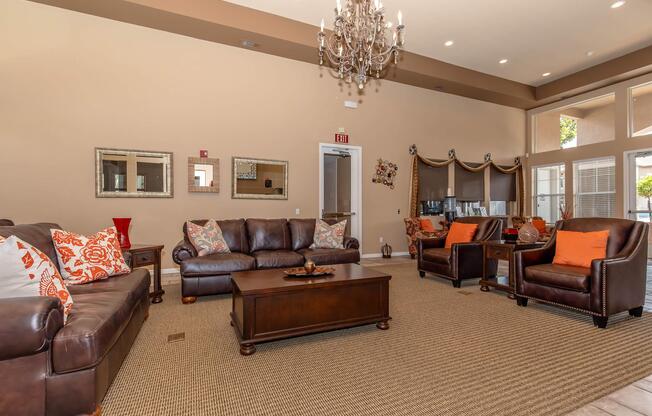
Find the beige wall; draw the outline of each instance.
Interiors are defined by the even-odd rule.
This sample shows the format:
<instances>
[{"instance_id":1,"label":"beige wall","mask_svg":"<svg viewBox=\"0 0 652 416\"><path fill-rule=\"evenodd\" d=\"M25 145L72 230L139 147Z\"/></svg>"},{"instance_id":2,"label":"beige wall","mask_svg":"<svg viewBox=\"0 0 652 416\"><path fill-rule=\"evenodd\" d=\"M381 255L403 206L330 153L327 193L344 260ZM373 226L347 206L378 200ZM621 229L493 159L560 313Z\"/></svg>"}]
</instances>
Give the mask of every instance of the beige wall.
<instances>
[{"instance_id":1,"label":"beige wall","mask_svg":"<svg viewBox=\"0 0 652 416\"><path fill-rule=\"evenodd\" d=\"M318 142L333 142L333 133L343 126L350 135L350 143L363 147L363 253L378 253L381 235L397 252L406 251L403 220L408 210L409 162L408 145L415 143L423 155L444 159L452 147L463 160L480 161L490 151L498 162L508 162L525 151L525 113L520 110L390 82L370 83L362 97L339 84L317 66L58 9L21 0L0 1L0 127L0 215L21 222L54 221L71 230L88 234L110 224L113 216L132 216L132 242L165 243L164 267L172 267L170 250L181 237L182 222L189 218L293 217L298 207L302 217L315 217L318 212ZM95 199L94 194L94 150L98 146L174 152L174 199ZM285 201L231 200L230 158L236 156L289 160L289 199ZM188 194L187 189L186 157L197 156L200 149L208 149L210 157L220 158L220 194ZM376 159L383 157L398 163L399 172L395 189L370 183ZM358 110L344 109L343 100L360 100Z\"/></svg>"}]
</instances>

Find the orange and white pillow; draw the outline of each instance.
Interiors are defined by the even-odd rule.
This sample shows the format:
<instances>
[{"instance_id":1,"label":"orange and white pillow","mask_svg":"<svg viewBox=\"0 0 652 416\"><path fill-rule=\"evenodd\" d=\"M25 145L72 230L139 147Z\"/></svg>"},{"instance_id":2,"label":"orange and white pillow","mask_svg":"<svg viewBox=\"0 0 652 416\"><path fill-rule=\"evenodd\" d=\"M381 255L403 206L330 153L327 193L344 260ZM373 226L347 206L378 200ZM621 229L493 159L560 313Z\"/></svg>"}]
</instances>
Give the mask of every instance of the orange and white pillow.
<instances>
[{"instance_id":1,"label":"orange and white pillow","mask_svg":"<svg viewBox=\"0 0 652 416\"><path fill-rule=\"evenodd\" d=\"M209 219L204 226L197 225L190 221L187 221L186 226L187 234L190 241L197 251L199 257L217 253L229 253L231 252L220 228L215 219Z\"/></svg>"},{"instance_id":2,"label":"orange and white pillow","mask_svg":"<svg viewBox=\"0 0 652 416\"><path fill-rule=\"evenodd\" d=\"M333 225L330 225L321 219L317 219L316 224L313 241L313 244L308 248L324 248L335 249L337 248L342 249L344 236L347 220L344 220Z\"/></svg>"},{"instance_id":3,"label":"orange and white pillow","mask_svg":"<svg viewBox=\"0 0 652 416\"><path fill-rule=\"evenodd\" d=\"M129 273L131 270L125 261L121 251L115 227L110 227L88 237L71 232L55 229L50 230L61 268L61 273L67 284L82 284L107 278L111 276Z\"/></svg>"},{"instance_id":4,"label":"orange and white pillow","mask_svg":"<svg viewBox=\"0 0 652 416\"><path fill-rule=\"evenodd\" d=\"M0 298L38 296L50 296L59 298L63 307L65 323L72 310L73 300L62 278L53 262L42 252L28 243L13 235L5 239L0 236Z\"/></svg>"}]
</instances>

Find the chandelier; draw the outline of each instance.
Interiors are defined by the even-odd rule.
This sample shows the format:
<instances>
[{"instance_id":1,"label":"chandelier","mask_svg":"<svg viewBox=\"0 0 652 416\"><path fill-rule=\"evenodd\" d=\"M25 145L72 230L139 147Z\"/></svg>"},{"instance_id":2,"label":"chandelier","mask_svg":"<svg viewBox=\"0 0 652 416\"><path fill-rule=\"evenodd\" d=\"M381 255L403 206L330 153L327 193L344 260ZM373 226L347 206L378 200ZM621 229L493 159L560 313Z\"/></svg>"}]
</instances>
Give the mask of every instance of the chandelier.
<instances>
[{"instance_id":1,"label":"chandelier","mask_svg":"<svg viewBox=\"0 0 652 416\"><path fill-rule=\"evenodd\" d=\"M401 11L398 12L398 25L392 30L393 23L385 20L383 5L380 0L346 0L345 8L342 8L341 0L337 0L335 15L334 30L328 37L324 31L324 20L321 21L321 28L318 34L320 65L324 64L324 55L338 73L339 78L351 82L355 81L359 89L363 89L369 76L380 78L384 68L393 58L394 64L398 63L399 51L404 43L404 28ZM387 36L391 33L391 39Z\"/></svg>"}]
</instances>

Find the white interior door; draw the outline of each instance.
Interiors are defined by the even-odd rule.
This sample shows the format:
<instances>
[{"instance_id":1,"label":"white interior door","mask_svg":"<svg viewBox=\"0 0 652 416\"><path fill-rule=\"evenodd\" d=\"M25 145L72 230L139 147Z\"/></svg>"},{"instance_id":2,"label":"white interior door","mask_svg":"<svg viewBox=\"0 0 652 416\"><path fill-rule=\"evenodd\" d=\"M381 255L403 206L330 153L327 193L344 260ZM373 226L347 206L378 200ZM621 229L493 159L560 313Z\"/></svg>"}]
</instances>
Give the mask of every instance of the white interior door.
<instances>
[{"instance_id":1,"label":"white interior door","mask_svg":"<svg viewBox=\"0 0 652 416\"><path fill-rule=\"evenodd\" d=\"M347 233L362 242L362 149L358 146L328 144L320 143L319 148L319 185L320 193L319 216L324 219L347 220Z\"/></svg>"}]
</instances>

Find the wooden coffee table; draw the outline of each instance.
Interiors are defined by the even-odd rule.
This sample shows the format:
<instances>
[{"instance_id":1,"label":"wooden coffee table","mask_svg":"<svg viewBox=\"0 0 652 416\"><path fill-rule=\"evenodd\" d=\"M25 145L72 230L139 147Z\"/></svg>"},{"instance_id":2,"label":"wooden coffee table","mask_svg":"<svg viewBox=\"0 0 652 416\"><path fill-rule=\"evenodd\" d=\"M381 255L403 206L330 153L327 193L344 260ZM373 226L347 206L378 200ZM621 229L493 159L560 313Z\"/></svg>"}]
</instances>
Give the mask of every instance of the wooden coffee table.
<instances>
[{"instance_id":1,"label":"wooden coffee table","mask_svg":"<svg viewBox=\"0 0 652 416\"><path fill-rule=\"evenodd\" d=\"M332 265L336 269L333 275L314 278L294 278L285 276L282 269L275 269L238 272L232 274L233 287L231 321L240 344L240 354L251 355L256 351L255 343L373 323L380 329L389 329L389 285L390 275L354 264Z\"/></svg>"}]
</instances>

